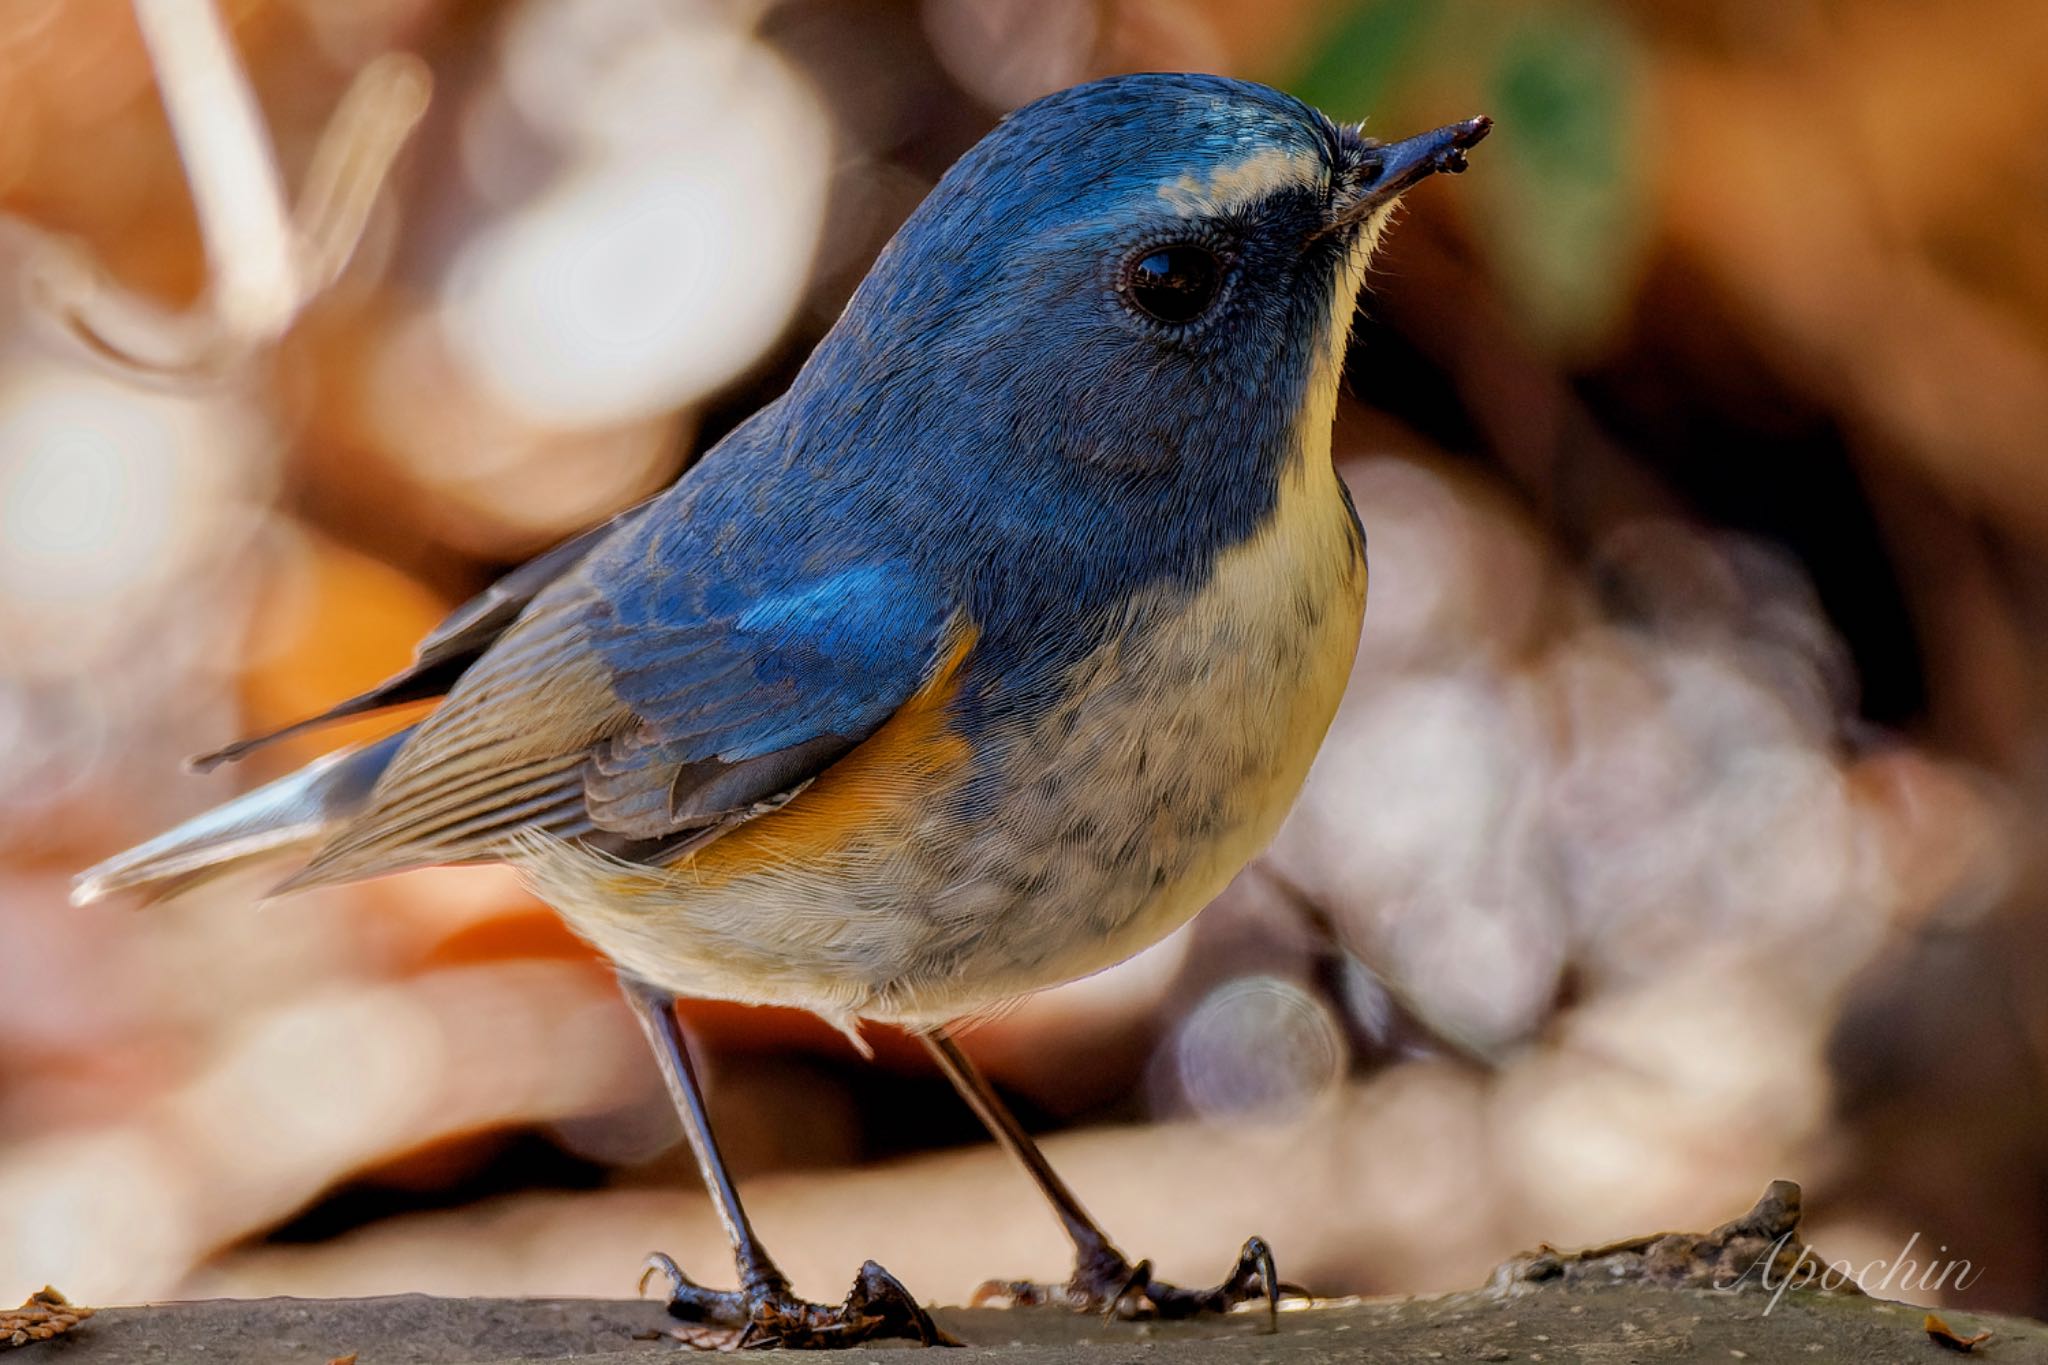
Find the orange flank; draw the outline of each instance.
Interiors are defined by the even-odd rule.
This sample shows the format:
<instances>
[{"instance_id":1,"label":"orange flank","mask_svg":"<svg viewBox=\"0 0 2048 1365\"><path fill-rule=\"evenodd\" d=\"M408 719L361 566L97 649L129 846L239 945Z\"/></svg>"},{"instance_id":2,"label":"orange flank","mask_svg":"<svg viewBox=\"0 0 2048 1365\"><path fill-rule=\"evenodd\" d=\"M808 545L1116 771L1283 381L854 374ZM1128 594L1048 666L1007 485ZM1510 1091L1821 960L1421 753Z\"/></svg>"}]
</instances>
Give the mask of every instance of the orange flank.
<instances>
[{"instance_id":1,"label":"orange flank","mask_svg":"<svg viewBox=\"0 0 2048 1365\"><path fill-rule=\"evenodd\" d=\"M866 740L825 771L786 806L730 830L672 870L705 886L721 885L776 864L824 868L842 856L908 836L938 788L964 767L971 753L967 740L950 729L946 710L957 692L960 668L975 643L976 633L971 626L958 629L944 658L925 685Z\"/></svg>"}]
</instances>

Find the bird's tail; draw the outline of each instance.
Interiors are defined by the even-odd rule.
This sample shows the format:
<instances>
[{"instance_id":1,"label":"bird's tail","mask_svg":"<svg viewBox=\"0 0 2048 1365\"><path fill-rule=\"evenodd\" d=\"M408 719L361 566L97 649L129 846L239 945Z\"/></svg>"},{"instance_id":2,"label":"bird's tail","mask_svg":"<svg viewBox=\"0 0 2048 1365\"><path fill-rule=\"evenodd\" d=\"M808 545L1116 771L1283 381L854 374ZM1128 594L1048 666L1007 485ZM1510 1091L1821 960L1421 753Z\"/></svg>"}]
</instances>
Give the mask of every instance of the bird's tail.
<instances>
[{"instance_id":1,"label":"bird's tail","mask_svg":"<svg viewBox=\"0 0 2048 1365\"><path fill-rule=\"evenodd\" d=\"M141 889L153 900L176 894L258 858L312 846L363 805L394 754L410 734L409 728L379 741L331 753L297 771L199 815L164 834L117 855L84 872L73 882L72 904L85 905L122 891Z\"/></svg>"}]
</instances>

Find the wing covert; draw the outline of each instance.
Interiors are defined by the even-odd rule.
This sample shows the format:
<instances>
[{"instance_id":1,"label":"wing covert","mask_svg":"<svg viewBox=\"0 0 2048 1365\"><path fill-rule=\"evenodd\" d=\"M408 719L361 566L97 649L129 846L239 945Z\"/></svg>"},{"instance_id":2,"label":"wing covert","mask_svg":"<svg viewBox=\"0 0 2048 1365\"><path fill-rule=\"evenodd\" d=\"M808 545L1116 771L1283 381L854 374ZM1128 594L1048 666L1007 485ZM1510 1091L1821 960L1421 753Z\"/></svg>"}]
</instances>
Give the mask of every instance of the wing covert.
<instances>
[{"instance_id":1,"label":"wing covert","mask_svg":"<svg viewBox=\"0 0 2048 1365\"><path fill-rule=\"evenodd\" d=\"M628 546L599 558L547 594L470 668L395 760L365 813L331 842L294 884L305 885L428 864L492 858L522 828L588 841L629 856L659 856L682 840L749 817L809 780L874 732L923 687L959 633L955 610L900 564L855 565L788 580L775 590L746 594L729 580L649 572ZM622 562L642 565L637 573L608 574L607 567Z\"/></svg>"}]
</instances>

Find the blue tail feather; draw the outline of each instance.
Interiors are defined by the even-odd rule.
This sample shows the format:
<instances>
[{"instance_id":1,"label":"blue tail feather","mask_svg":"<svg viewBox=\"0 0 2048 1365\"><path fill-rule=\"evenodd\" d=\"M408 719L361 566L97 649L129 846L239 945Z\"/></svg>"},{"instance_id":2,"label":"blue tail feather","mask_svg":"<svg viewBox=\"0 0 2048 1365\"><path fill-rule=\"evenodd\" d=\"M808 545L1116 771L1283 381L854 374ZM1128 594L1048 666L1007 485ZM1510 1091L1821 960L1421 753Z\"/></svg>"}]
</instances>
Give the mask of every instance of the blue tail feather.
<instances>
[{"instance_id":1,"label":"blue tail feather","mask_svg":"<svg viewBox=\"0 0 2048 1365\"><path fill-rule=\"evenodd\" d=\"M74 905L85 905L124 891L142 889L154 899L179 892L255 859L311 846L366 802L379 777L411 732L410 727L384 739L327 755L307 766L192 818L166 833L104 861L76 878L70 895Z\"/></svg>"}]
</instances>

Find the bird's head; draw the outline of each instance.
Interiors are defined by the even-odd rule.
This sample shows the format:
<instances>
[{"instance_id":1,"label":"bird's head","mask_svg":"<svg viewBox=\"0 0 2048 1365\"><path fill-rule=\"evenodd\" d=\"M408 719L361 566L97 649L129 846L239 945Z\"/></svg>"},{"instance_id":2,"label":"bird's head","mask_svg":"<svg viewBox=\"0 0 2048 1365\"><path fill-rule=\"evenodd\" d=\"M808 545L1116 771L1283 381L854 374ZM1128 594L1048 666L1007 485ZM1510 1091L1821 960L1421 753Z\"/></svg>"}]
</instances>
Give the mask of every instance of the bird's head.
<instances>
[{"instance_id":1,"label":"bird's head","mask_svg":"<svg viewBox=\"0 0 2048 1365\"><path fill-rule=\"evenodd\" d=\"M872 401L867 416L917 432L955 432L954 459L998 461L1039 486L1152 481L1187 489L1271 473L1305 425L1319 420L1326 436L1345 341L1370 252L1399 195L1433 172L1462 170L1464 152L1489 131L1483 117L1398 142L1380 143L1271 88L1216 76L1144 73L1101 80L1050 95L1010 115L952 168L886 249L812 367L839 387L853 381Z\"/></svg>"}]
</instances>

